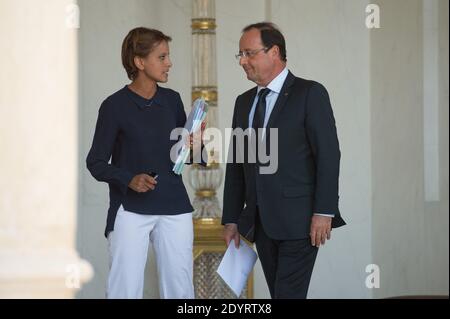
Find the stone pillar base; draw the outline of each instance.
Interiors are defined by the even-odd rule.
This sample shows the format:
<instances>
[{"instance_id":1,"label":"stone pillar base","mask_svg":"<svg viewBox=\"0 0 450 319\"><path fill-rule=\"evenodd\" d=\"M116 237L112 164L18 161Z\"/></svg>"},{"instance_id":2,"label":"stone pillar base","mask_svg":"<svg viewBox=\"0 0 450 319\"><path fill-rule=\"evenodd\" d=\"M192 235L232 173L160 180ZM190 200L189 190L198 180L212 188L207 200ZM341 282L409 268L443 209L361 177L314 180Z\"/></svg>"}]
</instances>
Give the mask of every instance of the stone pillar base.
<instances>
[{"instance_id":1,"label":"stone pillar base","mask_svg":"<svg viewBox=\"0 0 450 319\"><path fill-rule=\"evenodd\" d=\"M87 262L79 258L78 254L73 251L43 251L41 252L0 252L0 298L24 298L28 299L35 298L54 298L58 299L69 298L74 298L76 293L81 287L85 283L91 279L93 275L93 271L91 265Z\"/></svg>"}]
</instances>

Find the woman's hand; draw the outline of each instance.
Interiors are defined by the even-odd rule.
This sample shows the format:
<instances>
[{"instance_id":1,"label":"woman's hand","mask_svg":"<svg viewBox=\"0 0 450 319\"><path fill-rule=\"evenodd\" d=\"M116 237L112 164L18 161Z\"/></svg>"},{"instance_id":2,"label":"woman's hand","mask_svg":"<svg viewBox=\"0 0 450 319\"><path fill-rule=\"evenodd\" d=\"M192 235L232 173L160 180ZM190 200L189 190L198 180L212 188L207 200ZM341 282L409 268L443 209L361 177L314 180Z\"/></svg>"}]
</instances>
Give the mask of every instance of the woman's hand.
<instances>
[{"instance_id":1,"label":"woman's hand","mask_svg":"<svg viewBox=\"0 0 450 319\"><path fill-rule=\"evenodd\" d=\"M150 190L154 190L156 186L157 182L155 179L147 174L141 174L134 176L129 185L127 186L129 187L133 190L139 193L144 193Z\"/></svg>"}]
</instances>

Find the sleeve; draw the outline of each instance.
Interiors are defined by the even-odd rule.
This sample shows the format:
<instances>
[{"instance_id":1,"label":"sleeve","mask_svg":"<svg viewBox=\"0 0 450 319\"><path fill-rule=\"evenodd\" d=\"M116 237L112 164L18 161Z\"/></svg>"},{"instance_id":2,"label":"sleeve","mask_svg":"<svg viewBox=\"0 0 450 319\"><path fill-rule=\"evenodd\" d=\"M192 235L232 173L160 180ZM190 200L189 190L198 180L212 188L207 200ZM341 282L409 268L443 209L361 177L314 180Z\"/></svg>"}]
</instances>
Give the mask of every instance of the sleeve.
<instances>
[{"instance_id":1,"label":"sleeve","mask_svg":"<svg viewBox=\"0 0 450 319\"><path fill-rule=\"evenodd\" d=\"M333 214L338 211L338 186L340 158L340 152L335 121L327 90L320 83L314 82L308 92L306 111L306 133L314 158L316 169L316 179L314 205L314 212L318 213Z\"/></svg>"},{"instance_id":2,"label":"sleeve","mask_svg":"<svg viewBox=\"0 0 450 319\"><path fill-rule=\"evenodd\" d=\"M243 164L236 160L237 155L236 153L240 148L236 146L235 137L231 135L229 151L226 168L226 172L224 189L223 206L222 224L237 223L240 215L245 203L245 188L246 190L245 182ZM232 130L236 128L237 124L236 117L237 119L238 102L239 96L236 100L232 123Z\"/></svg>"},{"instance_id":3,"label":"sleeve","mask_svg":"<svg viewBox=\"0 0 450 319\"><path fill-rule=\"evenodd\" d=\"M176 120L177 126L178 127L184 127L185 124L187 119L182 100L179 94L177 92L177 108L176 112L177 116L177 122Z\"/></svg>"},{"instance_id":4,"label":"sleeve","mask_svg":"<svg viewBox=\"0 0 450 319\"><path fill-rule=\"evenodd\" d=\"M91 148L86 159L86 164L89 171L96 180L104 182L118 186L122 193L127 194L128 186L134 175L126 170L115 166L109 163L115 144L119 129L117 120L114 115L112 106L105 100L100 107L94 136Z\"/></svg>"},{"instance_id":5,"label":"sleeve","mask_svg":"<svg viewBox=\"0 0 450 319\"><path fill-rule=\"evenodd\" d=\"M335 216L335 214L319 213L314 213L314 215L319 216L330 217L334 218Z\"/></svg>"}]
</instances>

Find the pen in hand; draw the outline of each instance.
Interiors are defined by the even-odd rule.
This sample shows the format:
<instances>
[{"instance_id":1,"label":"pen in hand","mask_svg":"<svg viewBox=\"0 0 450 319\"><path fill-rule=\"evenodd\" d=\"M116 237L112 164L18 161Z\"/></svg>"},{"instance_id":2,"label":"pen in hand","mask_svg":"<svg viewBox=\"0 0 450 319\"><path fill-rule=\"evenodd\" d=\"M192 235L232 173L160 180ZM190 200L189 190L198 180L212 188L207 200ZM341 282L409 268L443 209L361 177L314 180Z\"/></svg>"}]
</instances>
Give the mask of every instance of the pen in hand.
<instances>
[{"instance_id":1,"label":"pen in hand","mask_svg":"<svg viewBox=\"0 0 450 319\"><path fill-rule=\"evenodd\" d=\"M149 173L145 174L141 174L134 176L128 186L133 190L139 193L144 193L150 190L154 190L156 186L157 183L156 178L159 176L155 173Z\"/></svg>"}]
</instances>

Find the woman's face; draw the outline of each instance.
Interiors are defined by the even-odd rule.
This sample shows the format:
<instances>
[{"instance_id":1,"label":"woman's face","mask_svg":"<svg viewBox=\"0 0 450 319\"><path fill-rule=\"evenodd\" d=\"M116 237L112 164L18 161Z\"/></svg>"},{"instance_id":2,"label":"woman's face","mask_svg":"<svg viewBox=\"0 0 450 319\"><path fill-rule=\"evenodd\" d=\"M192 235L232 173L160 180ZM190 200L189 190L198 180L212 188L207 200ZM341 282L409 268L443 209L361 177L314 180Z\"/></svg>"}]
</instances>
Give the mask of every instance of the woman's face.
<instances>
[{"instance_id":1,"label":"woman's face","mask_svg":"<svg viewBox=\"0 0 450 319\"><path fill-rule=\"evenodd\" d=\"M143 70L142 70L146 77L151 80L157 82L166 83L168 80L168 73L172 65L169 55L169 46L166 41L162 41L149 53L147 57L141 59Z\"/></svg>"}]
</instances>

